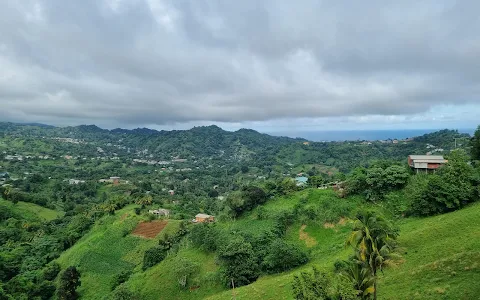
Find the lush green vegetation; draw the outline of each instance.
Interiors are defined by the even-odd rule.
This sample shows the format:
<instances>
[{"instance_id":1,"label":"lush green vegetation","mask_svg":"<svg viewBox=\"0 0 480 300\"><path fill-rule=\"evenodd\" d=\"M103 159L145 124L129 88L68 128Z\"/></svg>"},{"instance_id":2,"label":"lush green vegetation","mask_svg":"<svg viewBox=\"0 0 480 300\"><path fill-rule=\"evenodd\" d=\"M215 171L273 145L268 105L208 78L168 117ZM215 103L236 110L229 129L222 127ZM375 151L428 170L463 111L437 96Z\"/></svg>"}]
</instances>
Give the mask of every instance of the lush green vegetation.
<instances>
[{"instance_id":1,"label":"lush green vegetation","mask_svg":"<svg viewBox=\"0 0 480 300\"><path fill-rule=\"evenodd\" d=\"M472 149L471 150L471 155L473 160L480 161L480 126L479 126L473 136L471 144Z\"/></svg>"},{"instance_id":2,"label":"lush green vegetation","mask_svg":"<svg viewBox=\"0 0 480 300\"><path fill-rule=\"evenodd\" d=\"M58 260L57 260L63 268L72 265L77 265L82 275L82 285L79 289L79 293L84 297L92 299L108 295L111 291L112 283L119 274L126 271L132 272L136 270L141 270L143 261L144 253L150 248L157 244L162 235L175 233L178 230L179 221L170 221L162 232L162 234L155 239L150 240L140 237L134 236L130 234L140 221L145 221L145 217L137 216L134 212L135 205L129 205L121 210L115 215L104 217L93 227L91 231L87 234L71 248L62 254Z\"/></svg>"},{"instance_id":3,"label":"lush green vegetation","mask_svg":"<svg viewBox=\"0 0 480 300\"><path fill-rule=\"evenodd\" d=\"M78 299L77 287L81 285L80 274L75 266L71 266L61 273L59 280L59 285L57 291L57 298L60 300L73 300Z\"/></svg>"},{"instance_id":4,"label":"lush green vegetation","mask_svg":"<svg viewBox=\"0 0 480 300\"><path fill-rule=\"evenodd\" d=\"M476 283L479 279L478 264L480 253L480 245L477 237L480 224L480 207L478 203L459 211L438 216L418 219L409 218L399 222L400 235L398 239L399 244L403 250L401 254L404 262L398 266L387 270L379 282L379 299L476 299L480 293ZM333 264L339 259L347 258L350 252L344 250L343 243L348 236L349 230L345 231L335 228L321 228L311 228L311 235L318 243L317 247L323 249L321 257L311 263L321 269L333 272ZM236 289L237 299L292 299L291 282L297 271L284 274L263 277L249 286ZM230 290L208 299L227 299L232 296ZM328 239L323 238L330 235L333 237Z\"/></svg>"},{"instance_id":5,"label":"lush green vegetation","mask_svg":"<svg viewBox=\"0 0 480 300\"><path fill-rule=\"evenodd\" d=\"M40 221L40 220L51 221L55 219L60 218L64 214L63 212L50 209L37 205L33 203L21 202L14 204L10 201L5 200L0 198L0 208L5 211L12 211L16 215L23 219L35 221L35 220Z\"/></svg>"},{"instance_id":6,"label":"lush green vegetation","mask_svg":"<svg viewBox=\"0 0 480 300\"><path fill-rule=\"evenodd\" d=\"M455 131L445 130L396 143L383 141L364 142L304 143L302 139L276 138L249 130L226 132L215 126L194 128L188 131L159 132L147 129L107 131L94 126L59 128L0 123L0 226L0 298L17 299L83 298L88 299L225 299L234 296L238 299L285 299L327 296L332 298L353 299L360 293L367 300L377 292L380 299L456 299L457 295L476 298L480 292L467 285L477 279L479 250L474 234L480 229L478 222L479 206L473 203L480 198L480 168L476 160L479 130L472 139ZM423 154L427 151L444 153L449 162L434 174L413 174L404 163L408 154ZM140 222L151 222L158 218L147 211L160 208L169 210L168 223L161 233L150 239L131 234ZM216 215L214 224L192 224L191 219L199 212ZM304 292L313 285L318 293L300 293L292 289L293 279ZM385 268L398 253L403 257L396 268ZM308 176L308 184L297 184L294 177ZM452 152L454 136L460 149ZM371 213L370 218L358 213L366 209ZM395 222L397 227L381 226ZM351 246L344 247L348 236Z\"/></svg>"}]
</instances>

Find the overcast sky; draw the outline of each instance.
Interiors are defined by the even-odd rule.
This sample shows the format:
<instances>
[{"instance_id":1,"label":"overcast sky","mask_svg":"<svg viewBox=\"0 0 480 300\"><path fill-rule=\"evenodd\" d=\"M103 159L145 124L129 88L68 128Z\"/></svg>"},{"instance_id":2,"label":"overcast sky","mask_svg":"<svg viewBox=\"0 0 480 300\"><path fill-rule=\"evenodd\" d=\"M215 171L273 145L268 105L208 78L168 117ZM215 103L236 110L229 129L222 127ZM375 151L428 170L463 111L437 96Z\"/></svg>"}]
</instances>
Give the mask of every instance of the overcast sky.
<instances>
[{"instance_id":1,"label":"overcast sky","mask_svg":"<svg viewBox=\"0 0 480 300\"><path fill-rule=\"evenodd\" d=\"M0 12L0 121L39 122L56 125L96 124L108 128L121 127L184 128L215 123L227 129L247 127L263 131L309 130L431 128L473 128L480 122L480 0L451 1L336 1L246 0L240 1L162 0L2 0Z\"/></svg>"}]
</instances>

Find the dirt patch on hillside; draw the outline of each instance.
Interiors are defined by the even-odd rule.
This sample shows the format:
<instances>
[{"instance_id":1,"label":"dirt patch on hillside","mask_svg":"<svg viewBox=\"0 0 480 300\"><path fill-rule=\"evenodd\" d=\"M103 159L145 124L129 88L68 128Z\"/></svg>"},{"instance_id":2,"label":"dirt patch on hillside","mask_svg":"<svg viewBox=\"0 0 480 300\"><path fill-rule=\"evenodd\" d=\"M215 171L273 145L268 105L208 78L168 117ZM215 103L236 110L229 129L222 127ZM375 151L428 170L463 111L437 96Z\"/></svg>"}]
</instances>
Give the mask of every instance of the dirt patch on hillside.
<instances>
[{"instance_id":1,"label":"dirt patch on hillside","mask_svg":"<svg viewBox=\"0 0 480 300\"><path fill-rule=\"evenodd\" d=\"M323 227L328 229L328 228L332 229L330 228L335 228L335 224L327 222L325 223L324 223Z\"/></svg>"},{"instance_id":2,"label":"dirt patch on hillside","mask_svg":"<svg viewBox=\"0 0 480 300\"><path fill-rule=\"evenodd\" d=\"M189 287L189 291L191 292L196 290L200 288L200 286L191 286L193 287Z\"/></svg>"},{"instance_id":3,"label":"dirt patch on hillside","mask_svg":"<svg viewBox=\"0 0 480 300\"><path fill-rule=\"evenodd\" d=\"M325 222L323 225L324 228L329 229L335 229L335 231L337 231L336 226L342 226L346 225L349 221L350 220L344 217L341 217L338 222L337 224L328 222Z\"/></svg>"},{"instance_id":4,"label":"dirt patch on hillside","mask_svg":"<svg viewBox=\"0 0 480 300\"><path fill-rule=\"evenodd\" d=\"M306 225L302 225L299 231L299 239L303 241L305 241L306 246L309 248L313 247L313 246L317 245L317 241L306 232L304 230L306 229Z\"/></svg>"},{"instance_id":5,"label":"dirt patch on hillside","mask_svg":"<svg viewBox=\"0 0 480 300\"><path fill-rule=\"evenodd\" d=\"M168 223L168 221L162 220L158 221L146 222L139 223L132 233L132 235L141 236L139 237L149 238L151 239L156 237L165 227Z\"/></svg>"}]
</instances>

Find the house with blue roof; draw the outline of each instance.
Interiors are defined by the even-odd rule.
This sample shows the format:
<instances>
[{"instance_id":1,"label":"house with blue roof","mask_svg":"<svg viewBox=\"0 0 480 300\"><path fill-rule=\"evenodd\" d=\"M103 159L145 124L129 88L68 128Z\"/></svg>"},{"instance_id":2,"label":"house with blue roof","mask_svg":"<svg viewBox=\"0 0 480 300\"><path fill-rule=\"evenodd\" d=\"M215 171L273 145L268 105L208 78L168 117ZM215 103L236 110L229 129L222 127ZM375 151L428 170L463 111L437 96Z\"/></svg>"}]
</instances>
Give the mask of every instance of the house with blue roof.
<instances>
[{"instance_id":1,"label":"house with blue roof","mask_svg":"<svg viewBox=\"0 0 480 300\"><path fill-rule=\"evenodd\" d=\"M308 180L308 178L304 176L299 176L301 177L296 177L295 179L297 187L298 186L303 186L307 184Z\"/></svg>"}]
</instances>

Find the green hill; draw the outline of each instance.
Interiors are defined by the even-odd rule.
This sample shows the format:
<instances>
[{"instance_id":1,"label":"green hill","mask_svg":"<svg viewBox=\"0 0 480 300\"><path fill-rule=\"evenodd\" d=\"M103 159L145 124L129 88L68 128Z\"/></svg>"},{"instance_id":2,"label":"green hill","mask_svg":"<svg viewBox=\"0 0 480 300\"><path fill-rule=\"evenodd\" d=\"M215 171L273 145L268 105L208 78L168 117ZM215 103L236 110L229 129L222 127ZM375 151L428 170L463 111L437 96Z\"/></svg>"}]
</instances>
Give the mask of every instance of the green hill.
<instances>
[{"instance_id":1,"label":"green hill","mask_svg":"<svg viewBox=\"0 0 480 300\"><path fill-rule=\"evenodd\" d=\"M24 155L38 155L63 156L68 153L83 157L98 157L98 146L102 149L102 155L114 155L120 158L139 158L133 154L140 151L147 157L147 153L157 160L169 160L173 157L190 158L194 156L197 162L204 161L211 163L210 159L215 159L227 165L233 165L232 162L268 169L275 166L282 168L281 173L289 171L289 165L306 165L317 166L320 171L333 172L337 171L348 172L358 166L367 165L376 160L386 160L405 161L409 154L425 154L427 144L432 144L448 153L448 151L455 148L455 139L462 139L461 147L465 147L470 136L454 130L443 130L421 136L411 140L394 144L379 141L368 144L362 144L358 141L332 142L310 142L305 145L306 139L272 136L247 129L241 129L234 132L226 131L214 125L197 127L187 130L160 131L144 128L139 128L132 130L120 129L108 130L92 125L84 125L73 127L50 127L0 122L0 150L12 153L24 153ZM64 141L68 138L76 143Z\"/></svg>"},{"instance_id":2,"label":"green hill","mask_svg":"<svg viewBox=\"0 0 480 300\"><path fill-rule=\"evenodd\" d=\"M82 284L79 290L80 294L86 299L98 299L109 294L111 282L115 275L123 271L140 269L144 251L157 244L159 239L147 239L140 237L134 236L130 234L139 222L144 221L144 218L136 215L133 210L136 205L130 205L118 211L116 215L112 216L107 216L98 221L88 234L87 234L72 247L63 253L57 261L64 268L73 265L78 267L82 275ZM176 230L177 221L170 221L163 231L163 233Z\"/></svg>"},{"instance_id":3,"label":"green hill","mask_svg":"<svg viewBox=\"0 0 480 300\"><path fill-rule=\"evenodd\" d=\"M143 299L163 299L167 298L188 299L198 299L198 295L211 295L224 289L216 283L211 284L212 288L205 292L205 286L201 280L203 288L195 293L183 292L178 289L176 281L172 276L171 263L181 257L185 257L192 261L202 264L200 270L199 277L211 275L217 270L213 255L208 255L187 247L181 250L174 256L169 257L159 264L143 272L141 269L144 251L158 244L158 240L165 234L173 234L178 228L180 221L170 220L161 233L155 239L147 239L130 234L139 222L145 221L144 217L135 215L134 211L135 205L131 205L120 210L113 216L107 216L98 221L91 231L87 234L71 248L63 253L57 261L64 268L73 265L78 267L82 275L81 279L82 283L78 291L83 299L100 299L108 297L111 291L111 283L115 275L127 270L134 272L128 283L133 289L141 292Z\"/></svg>"},{"instance_id":4,"label":"green hill","mask_svg":"<svg viewBox=\"0 0 480 300\"><path fill-rule=\"evenodd\" d=\"M21 216L25 219L33 221L38 219L43 220L49 221L57 218L62 216L65 213L43 207L33 203L29 203L20 201L16 204L13 204L12 202L4 200L5 199L0 199L0 208L4 207L5 208L10 210L14 213Z\"/></svg>"},{"instance_id":5,"label":"green hill","mask_svg":"<svg viewBox=\"0 0 480 300\"><path fill-rule=\"evenodd\" d=\"M352 250L344 248L344 242L351 229L349 221L339 216L350 215L360 206L365 205L360 198L338 199L331 190L308 189L289 196L271 200L262 207L264 218L258 220L258 209L235 221L216 222L218 226L226 230L241 230L251 234L273 226L274 217L280 212L293 209L298 203L303 207L315 206L322 208L325 213L314 222L296 222L287 229L286 239L303 247L309 251L311 259L308 264L294 270L279 274L262 276L252 284L229 291L219 284L215 255L198 250L186 240L161 263L145 271L140 270L144 251L157 243L160 236L166 232L173 233L179 221L172 221L156 239L147 240L129 234L143 218L134 214L132 205L118 211L115 216L107 216L98 221L92 230L57 260L64 268L72 264L78 266L82 276L82 284L79 291L83 299L108 299L111 294L110 284L114 276L124 270L132 270L133 274L125 285L144 299L231 299L234 293L236 299L293 299L291 284L294 273L316 266L327 271L333 271L334 261L347 258ZM477 283L480 279L480 202L458 211L430 218L407 218L399 221L400 233L399 239L403 261L398 267L386 270L379 283L379 299L475 299L480 297L480 288ZM174 275L176 266L183 257L200 266L186 291L180 288Z\"/></svg>"},{"instance_id":6,"label":"green hill","mask_svg":"<svg viewBox=\"0 0 480 300\"><path fill-rule=\"evenodd\" d=\"M433 217L418 219L405 219L400 222L400 245L403 249L402 254L404 261L400 266L392 269L386 270L379 283L379 299L480 299L480 287L478 283L480 279L480 202L459 211ZM306 231L317 243L314 260L302 270L313 265L333 271L333 262L339 258L346 258L350 252L343 249L343 243L348 233L348 226L343 227L337 224L334 228L325 228L321 226L307 226ZM293 275L300 270L296 270L285 274L263 277L253 284L235 290L236 299L292 299L291 282ZM207 298L211 299L229 299L233 296L231 290ZM296 231L298 224L291 233Z\"/></svg>"}]
</instances>

